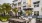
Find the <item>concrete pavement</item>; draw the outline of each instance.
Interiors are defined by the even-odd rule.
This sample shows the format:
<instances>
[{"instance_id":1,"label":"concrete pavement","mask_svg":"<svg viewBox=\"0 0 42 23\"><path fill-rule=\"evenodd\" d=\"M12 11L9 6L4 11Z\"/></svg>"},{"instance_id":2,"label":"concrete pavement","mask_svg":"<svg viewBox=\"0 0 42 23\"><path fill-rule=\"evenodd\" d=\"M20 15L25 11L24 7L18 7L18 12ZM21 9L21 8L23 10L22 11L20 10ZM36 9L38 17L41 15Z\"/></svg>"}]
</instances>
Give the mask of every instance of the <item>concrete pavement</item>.
<instances>
[{"instance_id":1,"label":"concrete pavement","mask_svg":"<svg viewBox=\"0 0 42 23\"><path fill-rule=\"evenodd\" d=\"M8 23L8 21L4 22L0 21L0 23Z\"/></svg>"}]
</instances>

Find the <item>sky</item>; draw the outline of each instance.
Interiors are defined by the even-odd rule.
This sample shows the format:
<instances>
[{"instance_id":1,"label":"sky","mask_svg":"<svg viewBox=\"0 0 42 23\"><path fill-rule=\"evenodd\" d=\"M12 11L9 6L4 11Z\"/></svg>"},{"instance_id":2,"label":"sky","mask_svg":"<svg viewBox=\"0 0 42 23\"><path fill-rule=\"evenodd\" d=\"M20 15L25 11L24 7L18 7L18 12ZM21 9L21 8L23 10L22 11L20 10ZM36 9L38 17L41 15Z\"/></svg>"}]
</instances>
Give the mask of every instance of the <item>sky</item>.
<instances>
[{"instance_id":1,"label":"sky","mask_svg":"<svg viewBox=\"0 0 42 23\"><path fill-rule=\"evenodd\" d=\"M7 3L12 3L13 0L0 0L0 4Z\"/></svg>"}]
</instances>

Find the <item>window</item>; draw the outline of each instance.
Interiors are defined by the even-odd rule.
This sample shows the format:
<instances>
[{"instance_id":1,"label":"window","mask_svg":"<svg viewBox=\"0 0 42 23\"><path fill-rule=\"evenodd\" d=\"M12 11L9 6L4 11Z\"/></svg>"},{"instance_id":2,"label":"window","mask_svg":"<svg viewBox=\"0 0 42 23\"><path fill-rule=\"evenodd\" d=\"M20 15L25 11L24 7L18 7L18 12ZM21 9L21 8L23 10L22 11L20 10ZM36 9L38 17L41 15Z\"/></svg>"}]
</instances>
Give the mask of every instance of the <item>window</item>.
<instances>
[{"instance_id":1,"label":"window","mask_svg":"<svg viewBox=\"0 0 42 23\"><path fill-rule=\"evenodd\" d=\"M14 6L17 6L17 4L14 4Z\"/></svg>"},{"instance_id":2,"label":"window","mask_svg":"<svg viewBox=\"0 0 42 23\"><path fill-rule=\"evenodd\" d=\"M19 2L18 5L21 5L21 2Z\"/></svg>"},{"instance_id":3,"label":"window","mask_svg":"<svg viewBox=\"0 0 42 23\"><path fill-rule=\"evenodd\" d=\"M17 1L19 0L15 0L13 1Z\"/></svg>"},{"instance_id":4,"label":"window","mask_svg":"<svg viewBox=\"0 0 42 23\"><path fill-rule=\"evenodd\" d=\"M34 7L39 7L39 4L34 4Z\"/></svg>"},{"instance_id":5,"label":"window","mask_svg":"<svg viewBox=\"0 0 42 23\"><path fill-rule=\"evenodd\" d=\"M33 2L34 6L35 7L39 7L39 2L41 1L35 1L37 2Z\"/></svg>"},{"instance_id":6,"label":"window","mask_svg":"<svg viewBox=\"0 0 42 23\"><path fill-rule=\"evenodd\" d=\"M41 2L39 1L35 1L37 2L33 2L33 4L39 4Z\"/></svg>"},{"instance_id":7,"label":"window","mask_svg":"<svg viewBox=\"0 0 42 23\"><path fill-rule=\"evenodd\" d=\"M26 8L26 6L23 6L23 8Z\"/></svg>"},{"instance_id":8,"label":"window","mask_svg":"<svg viewBox=\"0 0 42 23\"><path fill-rule=\"evenodd\" d=\"M22 7L17 8L20 10L21 8Z\"/></svg>"},{"instance_id":9,"label":"window","mask_svg":"<svg viewBox=\"0 0 42 23\"><path fill-rule=\"evenodd\" d=\"M17 0L12 1L15 2L19 0Z\"/></svg>"},{"instance_id":10,"label":"window","mask_svg":"<svg viewBox=\"0 0 42 23\"><path fill-rule=\"evenodd\" d=\"M25 7L27 6L22 6Z\"/></svg>"},{"instance_id":11,"label":"window","mask_svg":"<svg viewBox=\"0 0 42 23\"><path fill-rule=\"evenodd\" d=\"M23 2L24 5L26 2Z\"/></svg>"},{"instance_id":12,"label":"window","mask_svg":"<svg viewBox=\"0 0 42 23\"><path fill-rule=\"evenodd\" d=\"M39 15L39 11L34 11L34 15L40 16Z\"/></svg>"},{"instance_id":13,"label":"window","mask_svg":"<svg viewBox=\"0 0 42 23\"><path fill-rule=\"evenodd\" d=\"M39 7L39 4L36 6Z\"/></svg>"}]
</instances>

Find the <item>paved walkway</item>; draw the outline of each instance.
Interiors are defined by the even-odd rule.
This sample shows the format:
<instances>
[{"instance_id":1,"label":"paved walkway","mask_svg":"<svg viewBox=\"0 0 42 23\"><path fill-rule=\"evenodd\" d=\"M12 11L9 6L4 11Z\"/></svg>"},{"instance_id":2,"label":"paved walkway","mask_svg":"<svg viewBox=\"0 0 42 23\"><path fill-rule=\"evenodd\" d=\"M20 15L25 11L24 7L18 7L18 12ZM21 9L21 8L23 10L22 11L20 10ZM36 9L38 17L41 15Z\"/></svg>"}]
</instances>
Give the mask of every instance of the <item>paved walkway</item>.
<instances>
[{"instance_id":1,"label":"paved walkway","mask_svg":"<svg viewBox=\"0 0 42 23\"><path fill-rule=\"evenodd\" d=\"M0 23L8 23L8 21L6 22L1 22L0 20Z\"/></svg>"}]
</instances>

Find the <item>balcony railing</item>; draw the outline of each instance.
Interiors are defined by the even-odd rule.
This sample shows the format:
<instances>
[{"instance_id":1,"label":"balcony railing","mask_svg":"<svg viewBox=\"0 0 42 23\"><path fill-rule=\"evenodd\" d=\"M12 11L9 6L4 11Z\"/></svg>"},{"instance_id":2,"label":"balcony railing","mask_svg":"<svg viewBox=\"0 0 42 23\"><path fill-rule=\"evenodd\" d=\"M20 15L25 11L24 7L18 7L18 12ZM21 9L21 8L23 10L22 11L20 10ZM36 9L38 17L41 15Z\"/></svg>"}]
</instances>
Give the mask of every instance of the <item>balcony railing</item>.
<instances>
[{"instance_id":1,"label":"balcony railing","mask_svg":"<svg viewBox=\"0 0 42 23\"><path fill-rule=\"evenodd\" d=\"M15 2L19 0L17 0L12 1Z\"/></svg>"}]
</instances>

